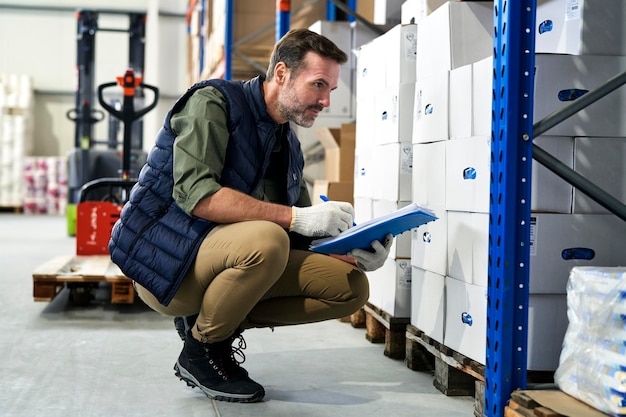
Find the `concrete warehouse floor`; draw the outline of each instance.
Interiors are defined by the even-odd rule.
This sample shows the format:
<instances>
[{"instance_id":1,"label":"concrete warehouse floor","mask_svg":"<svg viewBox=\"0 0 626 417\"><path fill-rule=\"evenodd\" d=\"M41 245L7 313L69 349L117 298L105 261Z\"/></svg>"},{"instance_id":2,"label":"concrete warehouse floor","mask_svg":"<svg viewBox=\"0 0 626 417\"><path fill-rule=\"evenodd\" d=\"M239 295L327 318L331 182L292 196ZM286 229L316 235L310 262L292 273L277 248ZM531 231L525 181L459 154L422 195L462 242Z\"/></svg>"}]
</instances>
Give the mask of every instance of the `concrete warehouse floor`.
<instances>
[{"instance_id":1,"label":"concrete warehouse floor","mask_svg":"<svg viewBox=\"0 0 626 417\"><path fill-rule=\"evenodd\" d=\"M64 290L51 302L34 302L32 294L32 273L35 268L55 256L75 254L75 238L67 236L65 218L61 216L40 216L12 213L0 213L0 263L2 270L0 297L0 315L5 318L0 324L0 417L73 417L240 416L270 417L319 416L365 417L370 416L473 417L473 399L469 397L447 397L434 388L432 375L411 370L401 361L383 356L383 345L367 342L364 330L336 320L321 323L281 328L248 330L243 334L247 343L245 367L253 378L265 386L267 392L264 402L253 404L235 404L213 401L176 378L172 368L182 346L170 317L164 317L150 310L139 301L132 305L117 305L97 301L87 306L76 306L68 302L68 291Z\"/></svg>"}]
</instances>

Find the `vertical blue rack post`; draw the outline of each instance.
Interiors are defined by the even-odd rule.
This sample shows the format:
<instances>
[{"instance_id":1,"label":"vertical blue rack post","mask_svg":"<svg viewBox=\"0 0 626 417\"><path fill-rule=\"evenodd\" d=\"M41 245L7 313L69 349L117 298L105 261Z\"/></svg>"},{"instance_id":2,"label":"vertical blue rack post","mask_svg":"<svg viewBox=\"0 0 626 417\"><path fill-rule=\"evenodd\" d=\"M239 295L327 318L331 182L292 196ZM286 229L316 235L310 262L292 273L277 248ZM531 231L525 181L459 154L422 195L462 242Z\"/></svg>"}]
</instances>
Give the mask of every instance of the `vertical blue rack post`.
<instances>
[{"instance_id":1,"label":"vertical blue rack post","mask_svg":"<svg viewBox=\"0 0 626 417\"><path fill-rule=\"evenodd\" d=\"M276 33L275 35L277 43L289 30L290 26L291 4L290 0L277 0L276 7Z\"/></svg>"},{"instance_id":2,"label":"vertical blue rack post","mask_svg":"<svg viewBox=\"0 0 626 417\"><path fill-rule=\"evenodd\" d=\"M485 374L485 395L484 414L489 417L503 417L506 403L513 391L526 386L527 358L530 237L530 214L534 81L534 33L536 13L536 0L495 0L494 5L494 55L491 154L491 174L489 238L487 325L487 344Z\"/></svg>"},{"instance_id":3,"label":"vertical blue rack post","mask_svg":"<svg viewBox=\"0 0 626 417\"><path fill-rule=\"evenodd\" d=\"M233 64L232 50L234 42L234 34L233 36L234 31L233 27L234 23L234 0L226 0L225 8L225 25L224 56L225 64L224 75L224 79L228 80L232 80Z\"/></svg>"}]
</instances>

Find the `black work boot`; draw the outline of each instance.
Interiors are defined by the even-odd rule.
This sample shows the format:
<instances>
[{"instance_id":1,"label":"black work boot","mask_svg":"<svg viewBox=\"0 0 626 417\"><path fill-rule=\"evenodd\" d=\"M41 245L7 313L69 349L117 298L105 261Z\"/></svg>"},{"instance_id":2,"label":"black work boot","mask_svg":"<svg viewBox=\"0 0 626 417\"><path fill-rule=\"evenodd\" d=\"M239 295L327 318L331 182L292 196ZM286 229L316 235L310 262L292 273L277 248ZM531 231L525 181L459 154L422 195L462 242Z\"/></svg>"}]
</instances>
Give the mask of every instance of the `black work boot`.
<instances>
[{"instance_id":1,"label":"black work boot","mask_svg":"<svg viewBox=\"0 0 626 417\"><path fill-rule=\"evenodd\" d=\"M190 316L178 316L174 318L174 324L180 338L184 341L187 334L193 326L199 314L195 314Z\"/></svg>"},{"instance_id":2,"label":"black work boot","mask_svg":"<svg viewBox=\"0 0 626 417\"><path fill-rule=\"evenodd\" d=\"M178 360L174 366L175 374L189 386L199 388L210 398L223 401L248 403L262 400L265 394L264 387L249 378L248 372L239 365L246 359L241 350L245 348L245 343L239 332L224 341L209 344L198 341L188 332L185 337L183 349L179 356ZM230 346L237 337L239 342L237 347ZM235 355L242 357L241 361L235 360Z\"/></svg>"}]
</instances>

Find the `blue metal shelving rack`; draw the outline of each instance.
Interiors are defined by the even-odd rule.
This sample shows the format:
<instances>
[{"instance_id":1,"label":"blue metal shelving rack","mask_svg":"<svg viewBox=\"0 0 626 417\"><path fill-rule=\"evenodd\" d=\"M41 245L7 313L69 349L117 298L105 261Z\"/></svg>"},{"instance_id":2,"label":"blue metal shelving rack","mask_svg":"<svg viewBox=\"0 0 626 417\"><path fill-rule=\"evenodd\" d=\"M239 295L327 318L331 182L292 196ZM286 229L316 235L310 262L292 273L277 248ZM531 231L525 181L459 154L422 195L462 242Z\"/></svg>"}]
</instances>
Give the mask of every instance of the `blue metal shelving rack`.
<instances>
[{"instance_id":1,"label":"blue metal shelving rack","mask_svg":"<svg viewBox=\"0 0 626 417\"><path fill-rule=\"evenodd\" d=\"M504 408L513 390L526 386L528 319L531 170L532 162L534 61L535 50L534 33L536 13L536 0L496 0L494 4L494 54L492 120L491 181L489 231L488 296L487 319L487 345L485 373L485 393L484 414L490 417L500 417L504 415Z\"/></svg>"}]
</instances>

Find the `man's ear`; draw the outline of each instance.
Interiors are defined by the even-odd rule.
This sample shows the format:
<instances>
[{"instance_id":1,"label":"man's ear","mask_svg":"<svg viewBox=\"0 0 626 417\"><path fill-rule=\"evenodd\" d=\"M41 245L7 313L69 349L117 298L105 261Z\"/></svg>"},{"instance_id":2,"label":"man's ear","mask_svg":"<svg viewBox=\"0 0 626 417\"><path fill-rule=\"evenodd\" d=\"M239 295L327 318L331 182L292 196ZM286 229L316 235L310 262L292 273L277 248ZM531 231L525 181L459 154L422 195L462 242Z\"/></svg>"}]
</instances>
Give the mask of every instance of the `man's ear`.
<instances>
[{"instance_id":1,"label":"man's ear","mask_svg":"<svg viewBox=\"0 0 626 417\"><path fill-rule=\"evenodd\" d=\"M280 84L284 83L287 79L288 73L289 71L284 62L281 61L275 66L274 75L276 82Z\"/></svg>"}]
</instances>

